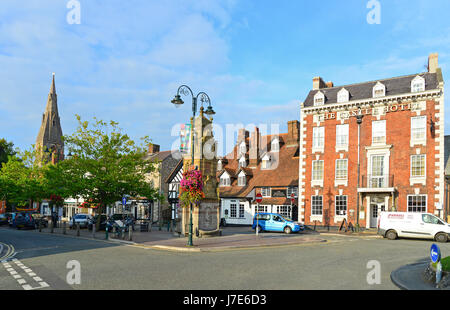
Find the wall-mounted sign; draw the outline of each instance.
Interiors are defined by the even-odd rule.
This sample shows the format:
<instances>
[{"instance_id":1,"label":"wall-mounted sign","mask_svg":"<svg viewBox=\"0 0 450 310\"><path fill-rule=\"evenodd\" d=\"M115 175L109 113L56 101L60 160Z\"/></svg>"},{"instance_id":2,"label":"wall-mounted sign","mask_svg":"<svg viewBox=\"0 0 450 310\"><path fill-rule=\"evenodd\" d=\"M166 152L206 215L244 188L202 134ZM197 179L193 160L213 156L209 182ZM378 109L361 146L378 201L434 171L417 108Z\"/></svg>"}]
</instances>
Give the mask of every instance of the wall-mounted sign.
<instances>
[{"instance_id":1,"label":"wall-mounted sign","mask_svg":"<svg viewBox=\"0 0 450 310\"><path fill-rule=\"evenodd\" d=\"M417 110L421 108L421 103L401 103L397 104L388 105L383 107L363 108L353 110L349 111L331 112L326 113L319 115L317 115L320 122L327 120L340 119L347 119L351 117L355 117L359 115L372 115L374 116L379 115L383 115L388 113L400 111Z\"/></svg>"},{"instance_id":2,"label":"wall-mounted sign","mask_svg":"<svg viewBox=\"0 0 450 310\"><path fill-rule=\"evenodd\" d=\"M284 190L272 189L272 197L286 197L287 193L286 194L286 190Z\"/></svg>"}]
</instances>

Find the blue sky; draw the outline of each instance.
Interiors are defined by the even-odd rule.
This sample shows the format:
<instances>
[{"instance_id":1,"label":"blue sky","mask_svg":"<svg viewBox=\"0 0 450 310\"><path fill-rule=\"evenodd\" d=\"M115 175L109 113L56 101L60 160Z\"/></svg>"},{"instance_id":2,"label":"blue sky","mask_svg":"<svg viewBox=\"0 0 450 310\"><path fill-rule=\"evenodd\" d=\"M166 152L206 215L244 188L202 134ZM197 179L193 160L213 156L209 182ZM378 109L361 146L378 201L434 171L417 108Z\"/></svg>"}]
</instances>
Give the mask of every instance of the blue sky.
<instances>
[{"instance_id":1,"label":"blue sky","mask_svg":"<svg viewBox=\"0 0 450 310\"><path fill-rule=\"evenodd\" d=\"M287 130L287 121L299 118L299 102L304 100L312 86L312 77L319 76L340 85L424 72L429 53L438 52L445 79L450 76L450 22L448 18L449 0L381 0L381 24L367 24L367 0L326 1L280 0L276 1L260 0L170 0L160 1L138 0L78 0L81 6L81 24L67 23L68 0L30 0L24 1L0 0L0 135L22 149L35 143L51 82L51 74L55 71L60 115L64 134L71 134L76 128L75 113L88 120L95 116L101 119L118 121L121 127L135 139L147 135L164 150L170 149L176 140L171 134L175 125L189 121L191 104L176 110L170 102L180 84L187 84L196 92L207 91L217 114L214 121L223 127L227 124L279 124L282 132ZM446 104L446 134L450 133L450 110Z\"/></svg>"}]
</instances>

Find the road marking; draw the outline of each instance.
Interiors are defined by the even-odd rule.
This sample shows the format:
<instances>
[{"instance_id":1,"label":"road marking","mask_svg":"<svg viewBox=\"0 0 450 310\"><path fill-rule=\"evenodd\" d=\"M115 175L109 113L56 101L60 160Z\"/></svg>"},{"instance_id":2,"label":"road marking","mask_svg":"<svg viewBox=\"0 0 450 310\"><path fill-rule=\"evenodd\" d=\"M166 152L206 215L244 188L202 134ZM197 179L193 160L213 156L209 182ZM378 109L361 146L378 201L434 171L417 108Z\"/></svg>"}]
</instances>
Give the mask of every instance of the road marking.
<instances>
[{"instance_id":1,"label":"road marking","mask_svg":"<svg viewBox=\"0 0 450 310\"><path fill-rule=\"evenodd\" d=\"M27 283L27 280L26 280L20 275L18 273L8 262L3 262L3 265L5 268L16 281L21 285L24 290L32 290L50 287L50 285L45 282L42 278L38 276L33 272L31 268L29 268L22 263L16 258L12 258L11 261L13 262L24 271L27 275L29 277L39 285L37 286L33 286Z\"/></svg>"}]
</instances>

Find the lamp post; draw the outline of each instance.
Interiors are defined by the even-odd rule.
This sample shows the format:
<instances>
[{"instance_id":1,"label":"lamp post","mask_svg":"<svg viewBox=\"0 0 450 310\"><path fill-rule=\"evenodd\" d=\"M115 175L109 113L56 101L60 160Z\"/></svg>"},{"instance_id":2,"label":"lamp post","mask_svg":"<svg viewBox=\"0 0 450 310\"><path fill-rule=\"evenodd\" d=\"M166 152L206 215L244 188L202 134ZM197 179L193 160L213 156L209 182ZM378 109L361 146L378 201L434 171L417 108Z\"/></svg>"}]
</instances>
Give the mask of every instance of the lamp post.
<instances>
[{"instance_id":1,"label":"lamp post","mask_svg":"<svg viewBox=\"0 0 450 310\"><path fill-rule=\"evenodd\" d=\"M192 122L191 131L192 136L191 143L191 165L194 166L195 164L194 159L195 143L194 145L195 133L194 127L195 123L195 118L197 110L198 99L200 98L202 108L204 103L208 103L208 107L205 113L209 116L215 115L215 113L211 105L211 101L208 95L204 92L198 93L196 97L191 89L191 88L185 85L183 85L178 88L177 94L171 102L177 107L178 107L184 104L184 102L181 98L181 95L187 96L190 94L192 98L192 110L193 114L191 122ZM193 246L193 220L192 216L193 207L191 202L190 207L190 216L189 233L188 242L187 246ZM197 169L197 167L194 168Z\"/></svg>"},{"instance_id":2,"label":"lamp post","mask_svg":"<svg viewBox=\"0 0 450 310\"><path fill-rule=\"evenodd\" d=\"M356 116L357 120L358 128L358 155L357 164L357 212L356 216L357 218L356 222L357 222L356 226L356 230L358 233L360 229L359 220L360 214L359 216L360 208L359 204L360 200L360 195L358 191L358 189L360 185L360 133L363 116L364 115L360 114Z\"/></svg>"}]
</instances>

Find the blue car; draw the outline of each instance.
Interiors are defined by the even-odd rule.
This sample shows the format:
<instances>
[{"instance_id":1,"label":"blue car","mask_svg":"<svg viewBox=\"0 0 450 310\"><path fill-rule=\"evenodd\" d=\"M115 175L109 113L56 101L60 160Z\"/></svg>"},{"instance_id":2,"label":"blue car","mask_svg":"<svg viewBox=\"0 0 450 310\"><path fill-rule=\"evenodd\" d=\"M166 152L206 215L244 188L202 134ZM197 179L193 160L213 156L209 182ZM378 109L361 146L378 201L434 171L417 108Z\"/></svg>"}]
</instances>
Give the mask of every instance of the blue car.
<instances>
[{"instance_id":1,"label":"blue car","mask_svg":"<svg viewBox=\"0 0 450 310\"><path fill-rule=\"evenodd\" d=\"M287 234L294 232L304 231L304 224L298 223L279 214L273 213L258 213L254 218L252 228L254 229L258 229L258 232L266 231L277 232L283 232Z\"/></svg>"}]
</instances>

